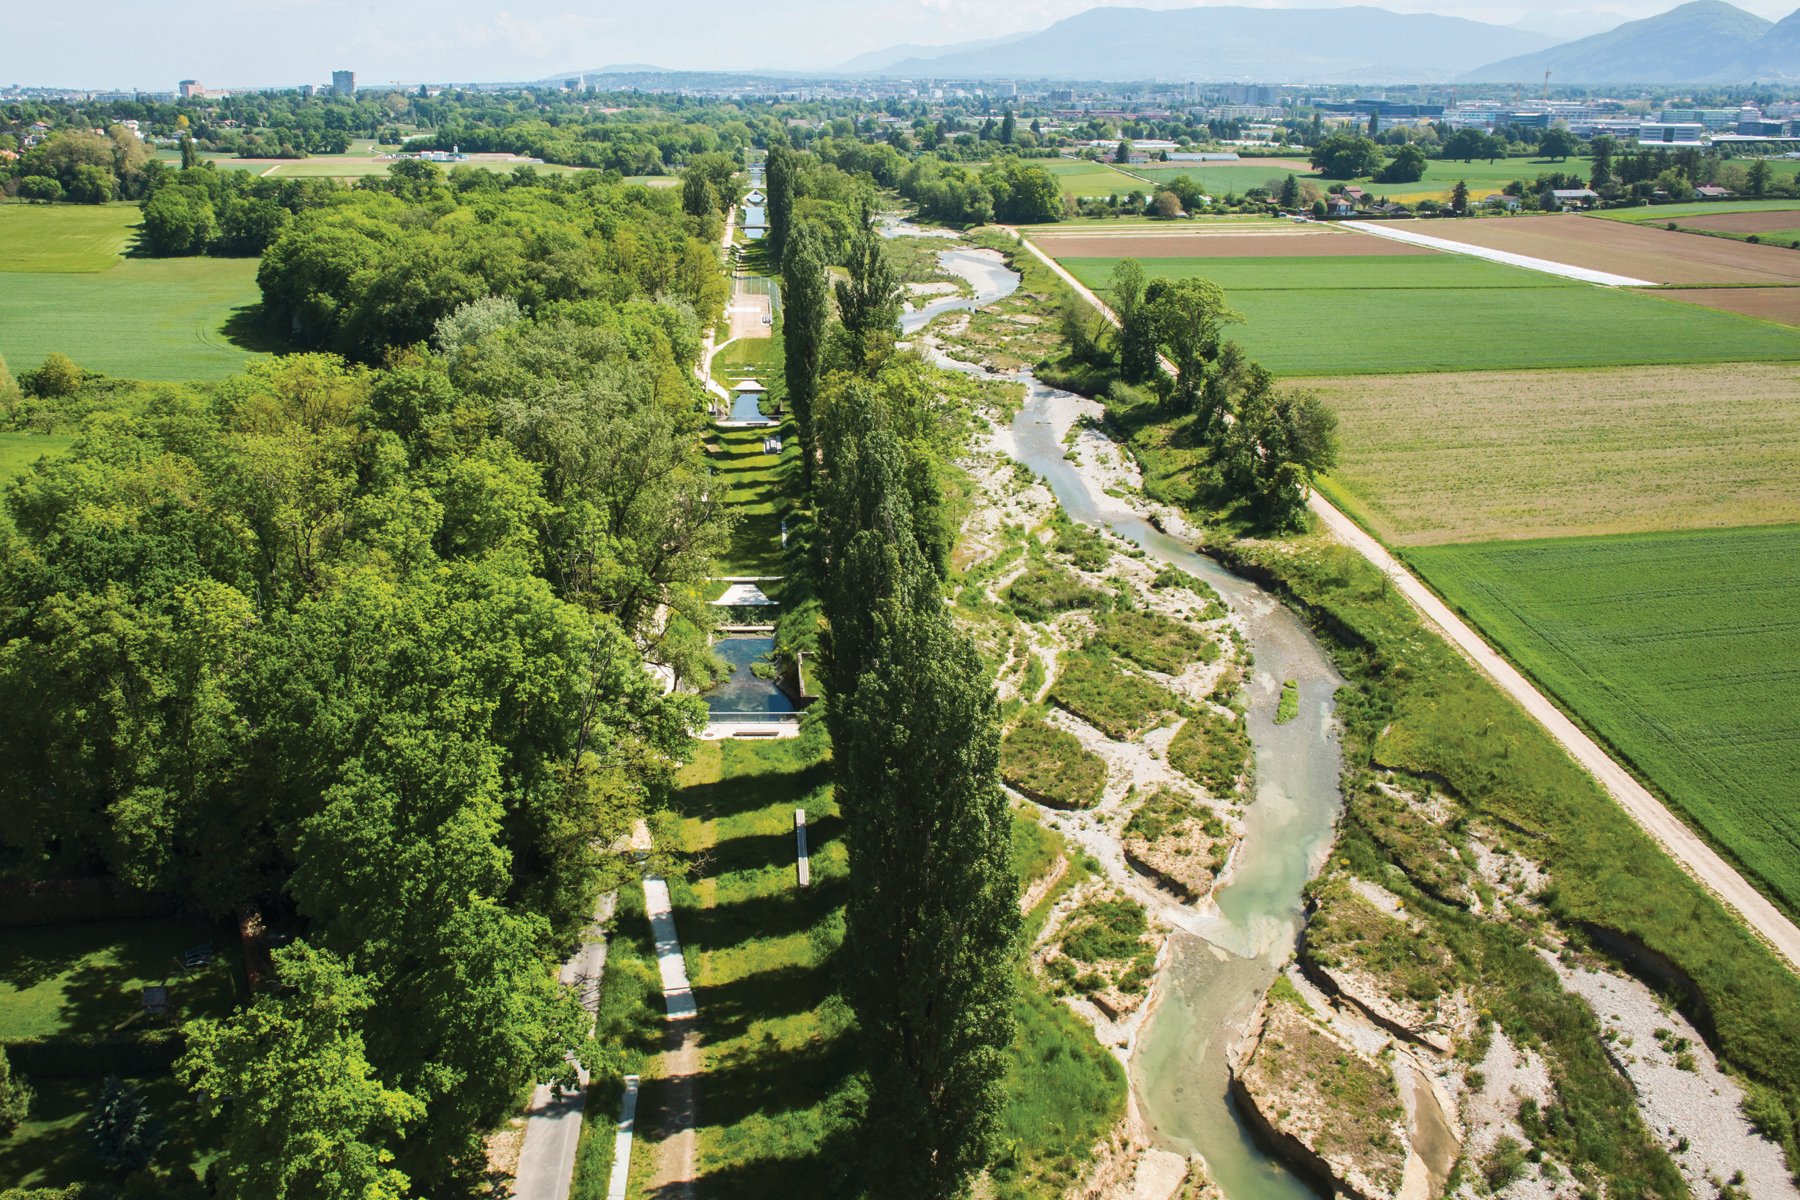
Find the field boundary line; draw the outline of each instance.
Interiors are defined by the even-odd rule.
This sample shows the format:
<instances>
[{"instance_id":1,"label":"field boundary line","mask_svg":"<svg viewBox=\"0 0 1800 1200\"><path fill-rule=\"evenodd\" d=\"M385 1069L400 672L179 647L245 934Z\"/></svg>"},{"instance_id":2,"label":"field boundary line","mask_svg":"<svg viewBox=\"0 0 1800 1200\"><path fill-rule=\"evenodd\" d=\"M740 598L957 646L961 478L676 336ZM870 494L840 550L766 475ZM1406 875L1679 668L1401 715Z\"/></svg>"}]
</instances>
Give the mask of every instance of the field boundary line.
<instances>
[{"instance_id":1,"label":"field boundary line","mask_svg":"<svg viewBox=\"0 0 1800 1200\"><path fill-rule=\"evenodd\" d=\"M1515 253L1455 241L1388 225L1343 222L1343 227L1364 234L1452 253L1457 253L1506 265L1614 288L1647 288L1659 286L1653 282Z\"/></svg>"},{"instance_id":2,"label":"field boundary line","mask_svg":"<svg viewBox=\"0 0 1800 1200\"><path fill-rule=\"evenodd\" d=\"M1420 616L1540 725L1680 867L1731 911L1793 970L1800 972L1800 928L1538 689L1375 538L1313 488L1308 506L1332 534L1383 572ZM1116 326L1118 317L1094 293L1015 228L1005 227L1021 244Z\"/></svg>"}]
</instances>

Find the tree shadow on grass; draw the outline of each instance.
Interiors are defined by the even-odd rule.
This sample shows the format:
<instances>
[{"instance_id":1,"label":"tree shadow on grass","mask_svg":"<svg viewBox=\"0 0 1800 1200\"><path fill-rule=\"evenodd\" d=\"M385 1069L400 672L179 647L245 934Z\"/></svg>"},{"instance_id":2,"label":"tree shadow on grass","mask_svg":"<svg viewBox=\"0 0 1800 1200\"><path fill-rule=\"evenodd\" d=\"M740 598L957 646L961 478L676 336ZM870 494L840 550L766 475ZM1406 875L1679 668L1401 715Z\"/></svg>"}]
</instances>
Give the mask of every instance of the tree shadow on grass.
<instances>
[{"instance_id":1,"label":"tree shadow on grass","mask_svg":"<svg viewBox=\"0 0 1800 1200\"><path fill-rule=\"evenodd\" d=\"M234 309L221 328L221 333L233 346L252 353L265 354L283 353L294 347L276 326L261 304L257 303Z\"/></svg>"},{"instance_id":2,"label":"tree shadow on grass","mask_svg":"<svg viewBox=\"0 0 1800 1200\"><path fill-rule=\"evenodd\" d=\"M757 769L732 774L718 782L689 787L677 793L673 801L683 815L703 820L717 820L787 803L797 806L810 794L830 781L830 768L825 762L801 765L770 762L756 764ZM769 746L755 746L756 750L768 750ZM734 744L727 742L728 754Z\"/></svg>"},{"instance_id":3,"label":"tree shadow on grass","mask_svg":"<svg viewBox=\"0 0 1800 1200\"><path fill-rule=\"evenodd\" d=\"M816 1010L834 991L829 967L787 965L749 974L728 982L696 989L696 1002L701 1011L707 1042L717 1045L746 1035L757 1022L782 1020Z\"/></svg>"},{"instance_id":4,"label":"tree shadow on grass","mask_svg":"<svg viewBox=\"0 0 1800 1200\"><path fill-rule=\"evenodd\" d=\"M710 1068L703 1078L703 1101L698 1112L701 1126L728 1129L750 1120L773 1121L819 1106L854 1068L855 1036L847 1032L794 1047L768 1046L758 1048L731 1063Z\"/></svg>"},{"instance_id":5,"label":"tree shadow on grass","mask_svg":"<svg viewBox=\"0 0 1800 1200\"><path fill-rule=\"evenodd\" d=\"M709 851L710 873L720 876L738 872L763 870L778 866L793 867L797 857L797 841L790 827L777 833L743 835L719 841ZM842 818L828 815L815 816L809 812L807 831L809 856L819 856L825 847L841 836Z\"/></svg>"},{"instance_id":6,"label":"tree shadow on grass","mask_svg":"<svg viewBox=\"0 0 1800 1200\"><path fill-rule=\"evenodd\" d=\"M809 889L794 888L684 912L679 917L686 943L702 952L718 951L759 939L778 939L808 932L847 900L847 879L840 877L815 880Z\"/></svg>"}]
</instances>

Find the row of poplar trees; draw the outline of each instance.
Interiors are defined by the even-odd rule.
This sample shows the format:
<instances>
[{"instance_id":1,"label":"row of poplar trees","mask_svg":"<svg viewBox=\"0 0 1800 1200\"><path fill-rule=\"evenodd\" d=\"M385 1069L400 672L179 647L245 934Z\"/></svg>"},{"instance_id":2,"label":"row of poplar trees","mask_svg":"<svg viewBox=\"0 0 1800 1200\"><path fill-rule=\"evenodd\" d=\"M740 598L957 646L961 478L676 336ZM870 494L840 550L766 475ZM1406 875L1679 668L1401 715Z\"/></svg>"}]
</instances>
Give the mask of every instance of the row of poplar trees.
<instances>
[{"instance_id":1,"label":"row of poplar trees","mask_svg":"<svg viewBox=\"0 0 1800 1200\"><path fill-rule=\"evenodd\" d=\"M804 223L792 221L791 150L773 149L768 168L771 225L782 254L787 392L800 425L818 521L830 699L827 714L850 860L843 983L861 1030L869 1088L861 1163L871 1196L923 1200L962 1196L995 1150L1013 1019L1020 928L1017 882L1010 863L1010 814L998 779L1000 720L990 673L943 601L942 555L932 553L933 490L921 451L898 432L875 377L894 367L899 285L868 218L832 296L824 255Z\"/></svg>"}]
</instances>

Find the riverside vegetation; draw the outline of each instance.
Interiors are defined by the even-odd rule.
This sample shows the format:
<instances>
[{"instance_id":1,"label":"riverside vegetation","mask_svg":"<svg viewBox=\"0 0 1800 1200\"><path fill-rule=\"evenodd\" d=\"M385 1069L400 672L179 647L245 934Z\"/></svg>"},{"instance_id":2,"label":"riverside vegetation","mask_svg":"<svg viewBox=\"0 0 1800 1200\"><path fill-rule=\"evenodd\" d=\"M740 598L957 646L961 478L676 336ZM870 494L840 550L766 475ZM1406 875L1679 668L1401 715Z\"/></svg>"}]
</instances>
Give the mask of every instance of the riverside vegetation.
<instances>
[{"instance_id":1,"label":"riverside vegetation","mask_svg":"<svg viewBox=\"0 0 1800 1200\"><path fill-rule=\"evenodd\" d=\"M1482 1016L1455 1045L1474 1062L1498 1033L1537 1048L1550 1062L1555 1091L1526 1120L1525 1139L1584 1180L1635 1194L1679 1195L1685 1184L1668 1156L1680 1148L1647 1129L1621 1076L1606 1061L1594 1015L1565 991L1532 946L1552 946L1569 958L1596 956L1653 976L1693 1018L1713 1053L1743 1081L1748 1119L1800 1164L1795 1050L1800 1029L1800 983L1730 915L1685 875L1538 728L1443 642L1423 631L1417 617L1378 571L1345 547L1305 530L1301 519L1279 522L1244 493L1231 435L1219 429L1211 408L1183 406L1178 380L1136 386L1126 365L1132 352L1131 303L1122 297L1126 328L1115 338L1084 338L1041 371L1105 399L1108 423L1142 465L1148 493L1202 521L1209 550L1283 594L1310 620L1350 681L1336 701L1345 726L1347 816L1334 868L1392 889L1450 951L1456 978ZM1542 883L1523 904L1484 902L1492 887L1474 865L1490 852L1511 855L1541 873ZM1221 342L1208 356L1208 376L1229 379L1244 369ZM1021 253L1013 261L1030 275L1037 265ZM1421 825L1423 796L1437 815ZM1285 522L1298 532L1272 537Z\"/></svg>"}]
</instances>

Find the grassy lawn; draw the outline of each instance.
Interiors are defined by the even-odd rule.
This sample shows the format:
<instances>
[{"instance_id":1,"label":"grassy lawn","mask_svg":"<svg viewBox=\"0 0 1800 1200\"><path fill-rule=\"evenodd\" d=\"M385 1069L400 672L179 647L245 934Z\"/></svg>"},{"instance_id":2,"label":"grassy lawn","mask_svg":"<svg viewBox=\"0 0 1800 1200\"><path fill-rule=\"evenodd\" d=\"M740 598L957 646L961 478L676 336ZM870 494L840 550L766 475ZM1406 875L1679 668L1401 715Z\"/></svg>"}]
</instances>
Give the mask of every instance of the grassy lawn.
<instances>
[{"instance_id":1,"label":"grassy lawn","mask_svg":"<svg viewBox=\"0 0 1800 1200\"><path fill-rule=\"evenodd\" d=\"M1727 364L1581 371L1372 376L1297 381L1299 386L1317 392L1339 417L1340 464L1321 485L1328 495L1392 546L1800 522L1800 494L1792 484L1800 469L1800 367L1786 364ZM1721 402L1729 407L1730 420L1719 420Z\"/></svg>"},{"instance_id":2,"label":"grassy lawn","mask_svg":"<svg viewBox=\"0 0 1800 1200\"><path fill-rule=\"evenodd\" d=\"M1768 886L1789 912L1800 912L1800 813L1791 802L1800 772L1800 574L1800 525L1779 527L1444 546L1408 550L1407 560L1564 704L1582 716L1712 838Z\"/></svg>"},{"instance_id":3,"label":"grassy lawn","mask_svg":"<svg viewBox=\"0 0 1800 1200\"><path fill-rule=\"evenodd\" d=\"M800 470L798 442L790 423L777 426L717 430L711 435L722 451L712 456L713 467L726 487L726 503L738 517L728 552L719 563L721 575L778 575L784 572L782 521L787 511L785 478ZM783 436L783 448L780 454L765 453L762 448L765 437Z\"/></svg>"},{"instance_id":4,"label":"grassy lawn","mask_svg":"<svg viewBox=\"0 0 1800 1200\"><path fill-rule=\"evenodd\" d=\"M255 282L257 259L126 259L96 274L0 272L0 350L15 372L36 366L49 352L62 351L86 369L117 376L155 380L215 380L239 370L255 350L274 348L255 330L254 314L261 298Z\"/></svg>"},{"instance_id":5,"label":"grassy lawn","mask_svg":"<svg viewBox=\"0 0 1800 1200\"><path fill-rule=\"evenodd\" d=\"M130 1027L143 1022L141 992L146 985L168 985L173 1018L178 1020L227 1012L239 988L234 969L236 947L211 926L191 920L161 919L20 928L0 930L0 1041L72 1032L95 1033ZM217 956L212 966L189 972L180 963L182 951L205 942L213 943Z\"/></svg>"},{"instance_id":6,"label":"grassy lawn","mask_svg":"<svg viewBox=\"0 0 1800 1200\"><path fill-rule=\"evenodd\" d=\"M1142 193L1150 190L1149 184L1110 166L1085 160L1034 160L1029 165L1041 166L1056 177L1064 193L1077 197L1106 196L1116 194L1123 196L1135 191Z\"/></svg>"},{"instance_id":7,"label":"grassy lawn","mask_svg":"<svg viewBox=\"0 0 1800 1200\"><path fill-rule=\"evenodd\" d=\"M0 432L0 486L21 474L42 456L59 456L72 445L74 440L72 436L9 432Z\"/></svg>"},{"instance_id":8,"label":"grassy lawn","mask_svg":"<svg viewBox=\"0 0 1800 1200\"><path fill-rule=\"evenodd\" d=\"M1192 272L1231 278L1226 299L1246 320L1228 332L1255 359L1278 375L1336 376L1404 372L1587 367L1800 359L1800 333L1771 323L1713 310L1701 310L1651 295L1564 281L1505 266L1446 258L1441 268L1431 256L1309 260L1297 269L1292 258L1265 265L1254 259L1188 259ZM1089 286L1102 287L1109 281L1112 259L1076 260L1070 269ZM1405 285L1408 275L1426 281L1439 271L1453 286ZM1359 284L1358 268L1390 286ZM1144 260L1165 273L1174 260Z\"/></svg>"},{"instance_id":9,"label":"grassy lawn","mask_svg":"<svg viewBox=\"0 0 1800 1200\"><path fill-rule=\"evenodd\" d=\"M701 1197L854 1195L854 1110L861 1087L852 1016L837 987L833 960L842 938L848 862L821 726L794 740L703 742L678 779L679 843L691 866L691 878L671 882L700 1017L705 1068L699 1104ZM1045 1195L1043 1181L1073 1182L1072 1173L1123 1109L1125 1082L1121 1069L1065 1007L1025 984L1003 1118L1006 1151L994 1170L994 1195L1007 1198ZM1062 852L1055 835L1025 816L1015 823L1015 866L1024 882L1050 869ZM812 872L809 890L795 885L794 808L807 809ZM653 1137L658 1085L647 1079L642 1093L640 1135ZM648 1163L634 1162L634 1195L641 1195ZM1047 896L1036 912L1039 921L1054 896ZM596 1169L584 1156L583 1179Z\"/></svg>"},{"instance_id":10,"label":"grassy lawn","mask_svg":"<svg viewBox=\"0 0 1800 1200\"><path fill-rule=\"evenodd\" d=\"M822 726L799 739L773 742L730 741L702 743L679 779L680 842L694 870L691 879L673 881L677 915L701 1020L704 1068L700 1106L701 1196L817 1194L821 1183L839 1173L835 1148L850 1135L846 1091L856 1067L849 1009L838 994L830 963L841 939L847 868L841 821L830 785ZM795 883L794 808L807 809L812 886L802 891ZM655 1086L646 1086L644 1112L657 1112Z\"/></svg>"},{"instance_id":11,"label":"grassy lawn","mask_svg":"<svg viewBox=\"0 0 1800 1200\"><path fill-rule=\"evenodd\" d=\"M135 202L98 205L44 205L13 203L0 205L0 272L88 273L104 271L115 265L133 236L141 215Z\"/></svg>"},{"instance_id":12,"label":"grassy lawn","mask_svg":"<svg viewBox=\"0 0 1800 1200\"><path fill-rule=\"evenodd\" d=\"M102 1083L46 1080L32 1084L37 1094L28 1119L8 1138L0 1139L0 1177L10 1188L63 1187L77 1183L104 1183L116 1178L95 1156L85 1122L100 1095ZM160 1172L175 1172L185 1167L198 1178L213 1155L221 1133L172 1077L135 1081L144 1093L148 1113L163 1125L167 1139L151 1163Z\"/></svg>"}]
</instances>

